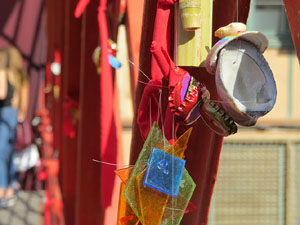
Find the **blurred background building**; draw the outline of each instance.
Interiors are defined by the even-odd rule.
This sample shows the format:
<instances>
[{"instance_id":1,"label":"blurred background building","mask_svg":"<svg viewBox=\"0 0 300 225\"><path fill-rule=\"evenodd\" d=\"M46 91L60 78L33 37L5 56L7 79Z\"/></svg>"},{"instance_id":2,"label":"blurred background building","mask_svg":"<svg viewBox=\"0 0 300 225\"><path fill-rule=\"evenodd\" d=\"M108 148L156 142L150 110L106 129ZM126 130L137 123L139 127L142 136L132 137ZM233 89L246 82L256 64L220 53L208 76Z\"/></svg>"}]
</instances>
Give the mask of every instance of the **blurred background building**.
<instances>
[{"instance_id":1,"label":"blurred background building","mask_svg":"<svg viewBox=\"0 0 300 225\"><path fill-rule=\"evenodd\" d=\"M299 86L300 78L300 68L294 48L285 12L285 8L282 0L253 0L251 4L250 14L248 18L247 30L258 30L264 33L269 39L269 47L264 55L273 71L278 90L277 101L272 111L260 120L255 127L246 129L241 128L237 134L225 139L221 155L220 166L210 213L210 225L217 225L288 225L300 225L300 122L300 106L299 102L300 92Z\"/></svg>"}]
</instances>

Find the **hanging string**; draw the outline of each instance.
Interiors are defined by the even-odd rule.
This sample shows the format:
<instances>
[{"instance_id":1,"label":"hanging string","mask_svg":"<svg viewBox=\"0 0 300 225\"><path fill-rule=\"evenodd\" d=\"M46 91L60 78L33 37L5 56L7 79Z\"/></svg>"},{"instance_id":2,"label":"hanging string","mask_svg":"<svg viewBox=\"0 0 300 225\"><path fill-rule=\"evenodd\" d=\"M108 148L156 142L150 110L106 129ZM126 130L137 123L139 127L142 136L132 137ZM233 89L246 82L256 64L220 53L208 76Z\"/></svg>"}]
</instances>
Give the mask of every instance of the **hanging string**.
<instances>
[{"instance_id":1,"label":"hanging string","mask_svg":"<svg viewBox=\"0 0 300 225\"><path fill-rule=\"evenodd\" d=\"M151 86L158 87L166 89L169 89L169 87L165 86L158 85L152 84L150 84L146 82L138 80L137 82L147 85Z\"/></svg>"},{"instance_id":2,"label":"hanging string","mask_svg":"<svg viewBox=\"0 0 300 225\"><path fill-rule=\"evenodd\" d=\"M162 130L163 134L165 134L164 129L164 123L162 111L162 90L160 90L159 93L159 107L160 111L159 109L160 113L161 120L162 126Z\"/></svg>"},{"instance_id":3,"label":"hanging string","mask_svg":"<svg viewBox=\"0 0 300 225\"><path fill-rule=\"evenodd\" d=\"M149 105L149 109L150 111L149 110L150 114L150 130L152 126L152 119L151 106L151 97L150 99L149 102L150 100Z\"/></svg>"},{"instance_id":4,"label":"hanging string","mask_svg":"<svg viewBox=\"0 0 300 225\"><path fill-rule=\"evenodd\" d=\"M172 214L176 210L177 211L185 212L185 210L178 209L173 207L173 205L172 205L172 208L169 207L165 207L165 209L169 209L172 210ZM172 220L172 224L173 224L173 220ZM174 216L173 214L171 215ZM173 204L173 201L172 204ZM172 196L173 197L173 196ZM174 218L174 217L173 217Z\"/></svg>"},{"instance_id":5,"label":"hanging string","mask_svg":"<svg viewBox=\"0 0 300 225\"><path fill-rule=\"evenodd\" d=\"M157 121L156 119L158 125L159 122L160 110L160 96L159 98L158 110L157 115Z\"/></svg>"},{"instance_id":6,"label":"hanging string","mask_svg":"<svg viewBox=\"0 0 300 225\"><path fill-rule=\"evenodd\" d=\"M94 159L91 160L94 162L99 163L112 166L128 167L132 167L135 165L129 165L117 164L103 161Z\"/></svg>"},{"instance_id":7,"label":"hanging string","mask_svg":"<svg viewBox=\"0 0 300 225\"><path fill-rule=\"evenodd\" d=\"M151 80L150 77L145 74L140 68L136 66L134 62L129 59L127 59L131 65L132 65L137 69L138 69L139 72L141 72L141 74L145 76L149 81Z\"/></svg>"},{"instance_id":8,"label":"hanging string","mask_svg":"<svg viewBox=\"0 0 300 225\"><path fill-rule=\"evenodd\" d=\"M174 114L172 114L172 140L176 141L175 140L175 121ZM172 144L172 153L174 156L174 147Z\"/></svg>"},{"instance_id":9,"label":"hanging string","mask_svg":"<svg viewBox=\"0 0 300 225\"><path fill-rule=\"evenodd\" d=\"M157 119L157 123L159 123L159 117L161 118L162 130L163 135L165 134L164 129L164 123L162 111L162 90L159 90L159 97L158 108ZM166 147L166 140L167 139L163 138L164 142L164 150Z\"/></svg>"},{"instance_id":10,"label":"hanging string","mask_svg":"<svg viewBox=\"0 0 300 225\"><path fill-rule=\"evenodd\" d=\"M147 85L156 87L160 87L166 89L170 90L169 89L169 87L165 86L158 85L152 84L147 83L149 82L143 82L145 81L138 80L137 82ZM133 65L137 70L141 72L143 76L145 76L150 82L150 80L149 76L138 67L129 59L128 58L129 63ZM215 103L219 103L230 104L232 104L226 101L223 101L211 99L209 100ZM252 100L248 100L250 101L239 101L242 103L250 103L255 101ZM238 0L236 1L238 2ZM238 3L236 4L238 5Z\"/></svg>"},{"instance_id":11,"label":"hanging string","mask_svg":"<svg viewBox=\"0 0 300 225\"><path fill-rule=\"evenodd\" d=\"M162 90L160 90L159 93L159 102L157 118L157 123L159 123L159 117L161 117L162 129L163 135L164 133L164 122L162 112L162 100L161 102L162 96ZM142 70L137 66L136 65L134 62L129 59L127 59L130 64L135 68L145 77L150 81L150 76L149 76ZM138 80L137 82L147 85L161 88L168 89L169 91L169 87L161 85L150 84L147 82L143 82L145 81ZM150 100L150 107L149 105L150 111L150 127L152 126L151 109L151 98ZM166 146L165 139L164 140L164 147Z\"/></svg>"},{"instance_id":12,"label":"hanging string","mask_svg":"<svg viewBox=\"0 0 300 225\"><path fill-rule=\"evenodd\" d=\"M161 87L166 89L170 89L168 87L164 86L157 85L151 84L138 80L138 82L143 84L157 87ZM215 103L218 103L231 104L230 102L218 100L212 99L209 100ZM254 103L252 102L256 103L255 102L254 100L251 100L247 101L239 101L242 103L252 103L250 102Z\"/></svg>"},{"instance_id":13,"label":"hanging string","mask_svg":"<svg viewBox=\"0 0 300 225\"><path fill-rule=\"evenodd\" d=\"M175 135L175 122L174 113L172 116L172 138L173 142L172 147L172 155L174 156L175 152L174 151ZM172 159L172 191L174 194L174 181L173 183L174 177L174 167L175 161L174 163L174 158L173 156ZM171 200L172 202L172 218L174 218L174 200L173 202L174 197L173 195ZM172 225L173 225L173 219L172 221Z\"/></svg>"},{"instance_id":14,"label":"hanging string","mask_svg":"<svg viewBox=\"0 0 300 225\"><path fill-rule=\"evenodd\" d=\"M232 103L225 101L215 100L211 99L209 100L215 103L221 103L228 104L232 104ZM255 101L253 100L250 101L239 101L242 103L252 103L250 102L255 103Z\"/></svg>"},{"instance_id":15,"label":"hanging string","mask_svg":"<svg viewBox=\"0 0 300 225\"><path fill-rule=\"evenodd\" d=\"M92 161L97 163L104 164L110 166L116 166L121 168L122 169L131 168L135 166L136 165L131 165L117 164L103 161L94 159L92 159ZM141 162L140 161L141 166L146 166L149 164Z\"/></svg>"},{"instance_id":16,"label":"hanging string","mask_svg":"<svg viewBox=\"0 0 300 225\"><path fill-rule=\"evenodd\" d=\"M167 89L169 89L168 87L164 86L157 85L151 84L138 80L138 82L143 84L151 86L160 87ZM215 103L231 104L230 102L218 100L212 99L209 100ZM255 102L254 100L251 100L247 101L240 101L240 103L255 103Z\"/></svg>"},{"instance_id":17,"label":"hanging string","mask_svg":"<svg viewBox=\"0 0 300 225\"><path fill-rule=\"evenodd\" d=\"M149 76L142 70L137 66L136 65L134 62L129 59L127 59L130 64L140 72L141 72L142 75L148 79L148 81L152 80L150 78L150 76ZM137 82L147 85L158 87L163 87L161 88L169 89L169 87L165 86L152 84L148 84L148 82L143 82L145 81L138 80Z\"/></svg>"}]
</instances>

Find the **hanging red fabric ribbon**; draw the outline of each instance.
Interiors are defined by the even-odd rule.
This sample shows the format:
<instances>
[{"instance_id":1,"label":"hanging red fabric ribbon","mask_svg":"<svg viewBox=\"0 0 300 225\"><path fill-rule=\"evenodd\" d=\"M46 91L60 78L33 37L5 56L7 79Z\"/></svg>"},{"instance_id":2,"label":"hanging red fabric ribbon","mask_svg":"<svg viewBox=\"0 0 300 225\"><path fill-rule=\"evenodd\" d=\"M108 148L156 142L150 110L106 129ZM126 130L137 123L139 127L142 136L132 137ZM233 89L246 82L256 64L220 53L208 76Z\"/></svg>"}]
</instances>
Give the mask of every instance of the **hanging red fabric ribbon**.
<instances>
[{"instance_id":1,"label":"hanging red fabric ribbon","mask_svg":"<svg viewBox=\"0 0 300 225\"><path fill-rule=\"evenodd\" d=\"M101 64L100 87L100 96L101 100L100 105L100 144L101 160L115 164L116 163L117 143L115 123L113 107L113 90L112 69L109 63L108 54L108 48L109 44L108 37L107 23L105 11L106 11L107 0L100 0L100 4L98 10L98 19L100 36L101 54ZM111 204L111 200L114 183L114 176L112 176L113 172L116 168L115 166L109 166L102 164L101 169L101 186L102 206L105 208Z\"/></svg>"},{"instance_id":2,"label":"hanging red fabric ribbon","mask_svg":"<svg viewBox=\"0 0 300 225\"><path fill-rule=\"evenodd\" d=\"M100 107L100 156L101 160L112 163L116 163L117 149L117 138L115 121L113 107L114 103L113 98L113 90L112 69L109 63L109 52L112 51L109 44L107 21L105 11L106 13L107 0L100 0L98 10L98 21L100 37L101 54L101 58L100 62L101 66L100 85L100 100L101 98ZM101 187L102 205L104 209L111 204L111 200L114 183L114 176L110 176L116 168L115 166L109 166L102 164L101 167ZM76 18L80 17L91 0L80 0L77 5L74 14Z\"/></svg>"},{"instance_id":3,"label":"hanging red fabric ribbon","mask_svg":"<svg viewBox=\"0 0 300 225\"><path fill-rule=\"evenodd\" d=\"M171 8L176 1L174 0L159 0L157 4L157 9L154 27L153 40L151 48L152 56L151 67L151 71L152 79L147 85L144 91L143 96L140 103L138 111L138 119L137 119L140 129L141 135L145 138L148 134L150 130L151 126L149 122L149 110L143 107L147 106L151 103L151 117L155 119L161 117L158 114L158 103L156 99L155 93L158 93L158 90L161 90L162 79L164 78L170 82L169 87L175 83L177 79L175 69L175 65L170 58L168 53L170 45L170 16ZM174 138L172 134L173 113L172 113L168 104L165 114L164 123L164 134L169 141ZM153 83L158 84L160 83L160 87L154 87L150 88L149 86L153 86ZM175 129L175 133L176 135L177 123Z\"/></svg>"},{"instance_id":4,"label":"hanging red fabric ribbon","mask_svg":"<svg viewBox=\"0 0 300 225\"><path fill-rule=\"evenodd\" d=\"M77 5L74 13L75 18L79 18L82 14L87 6L89 4L90 0L80 0Z\"/></svg>"}]
</instances>

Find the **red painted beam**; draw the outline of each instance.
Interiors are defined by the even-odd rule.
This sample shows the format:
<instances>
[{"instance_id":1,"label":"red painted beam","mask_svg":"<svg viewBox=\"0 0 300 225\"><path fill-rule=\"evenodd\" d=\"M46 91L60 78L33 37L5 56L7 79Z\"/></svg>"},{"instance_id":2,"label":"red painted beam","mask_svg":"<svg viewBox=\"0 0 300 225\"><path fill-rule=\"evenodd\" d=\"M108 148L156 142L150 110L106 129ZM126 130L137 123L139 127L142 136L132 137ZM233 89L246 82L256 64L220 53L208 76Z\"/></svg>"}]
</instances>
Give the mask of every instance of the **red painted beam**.
<instances>
[{"instance_id":1,"label":"red painted beam","mask_svg":"<svg viewBox=\"0 0 300 225\"><path fill-rule=\"evenodd\" d=\"M61 31L63 35L61 50L62 58L62 87L61 94L63 99L60 108L62 116L62 126L66 121L63 120L70 114L70 110L66 111L63 104L65 104L67 97L79 102L79 80L80 76L81 36L81 27L82 21L74 17L74 11L78 0L64 0L64 13L63 28ZM64 205L64 213L66 224L75 224L75 211L76 189L77 175L76 177L77 165L78 137L78 131L73 138L66 136L61 136L61 148L60 152L61 182L62 194ZM77 127L75 127L75 132L77 131Z\"/></svg>"},{"instance_id":2,"label":"red painted beam","mask_svg":"<svg viewBox=\"0 0 300 225\"><path fill-rule=\"evenodd\" d=\"M101 205L101 191L109 196L108 191L102 191L101 186L101 165L93 162L92 159L100 159L100 131L99 127L100 123L99 118L100 113L99 76L96 72L96 68L92 60L92 55L94 50L99 44L97 16L98 1L94 1L90 2L81 18L76 19L73 14L78 0L72 0L60 1L58 0L48 0L48 23L49 51L48 62L52 62L54 49L60 51L62 57L61 90L61 96L59 100L53 99L53 89L47 97L47 102L48 106L51 110L55 129L54 136L56 143L56 148L59 149L60 173L60 181L64 206L64 211L66 224L74 224L78 225L93 224L103 224L104 210ZM78 132L74 140L62 135L63 119L67 112L64 111L63 106L65 95L80 102L80 116ZM118 21L113 20L111 24L114 24L112 32L116 38L117 27ZM120 127L116 125L116 129L120 132ZM119 111L115 107L115 112ZM117 144L114 140L113 144ZM111 173L114 176L113 170Z\"/></svg>"},{"instance_id":3,"label":"red painted beam","mask_svg":"<svg viewBox=\"0 0 300 225\"><path fill-rule=\"evenodd\" d=\"M53 158L61 149L62 119L61 108L61 95L56 98L54 96L54 85L60 86L61 77L54 78L48 66L47 70L46 81L46 88L50 88L45 97L46 108L48 108L50 113L49 124L44 125L48 125L52 124L53 129L53 133L47 129L43 131L43 138L46 143L43 148L43 165L45 166L47 175L46 184L46 193L47 201L45 207L45 224L58 225L65 225L63 207L63 203L59 179L59 159ZM63 33L62 33L64 25L62 22L64 17L64 2L56 0L47 1L47 25L48 47L47 64L49 67L55 59L54 55L55 51L61 55L63 43ZM47 114L42 117L47 118Z\"/></svg>"},{"instance_id":4,"label":"red painted beam","mask_svg":"<svg viewBox=\"0 0 300 225\"><path fill-rule=\"evenodd\" d=\"M285 7L290 29L291 31L293 41L296 49L299 62L300 62L300 1L298 0L284 0Z\"/></svg>"},{"instance_id":5,"label":"red painted beam","mask_svg":"<svg viewBox=\"0 0 300 225\"><path fill-rule=\"evenodd\" d=\"M58 175L60 179L57 183L57 188L61 187L61 193L64 206L62 213L64 213L66 224L75 224L75 203L76 197L77 145L78 141L77 138L72 139L63 136L63 120L66 113L63 108L63 104L65 96L69 96L76 100L79 100L79 82L80 58L81 20L74 18L73 13L78 0L68 0L64 1L54 0L49 0L47 3L48 19L47 17L48 39L48 56L47 61L50 66L54 59L54 51L60 52L61 58L60 95L58 99L54 99L54 93L53 86L55 82L54 77L48 69L47 81L51 88L46 96L46 104L50 111L54 129L54 149L59 151L59 155L60 171ZM52 224L56 224L54 220Z\"/></svg>"},{"instance_id":6,"label":"red painted beam","mask_svg":"<svg viewBox=\"0 0 300 225\"><path fill-rule=\"evenodd\" d=\"M96 73L96 68L92 60L93 51L99 43L97 16L97 12L99 1L91 1L87 7L85 12L82 16L82 22L81 45L76 47L81 49L81 53L80 62L81 66L80 73L80 121L78 135L77 171L73 171L76 175L77 180L76 191L75 225L84 225L88 224L99 225L103 224L104 211L101 205L101 166L91 160L100 158L100 115L100 84L100 76ZM71 52L76 50L74 48Z\"/></svg>"}]
</instances>

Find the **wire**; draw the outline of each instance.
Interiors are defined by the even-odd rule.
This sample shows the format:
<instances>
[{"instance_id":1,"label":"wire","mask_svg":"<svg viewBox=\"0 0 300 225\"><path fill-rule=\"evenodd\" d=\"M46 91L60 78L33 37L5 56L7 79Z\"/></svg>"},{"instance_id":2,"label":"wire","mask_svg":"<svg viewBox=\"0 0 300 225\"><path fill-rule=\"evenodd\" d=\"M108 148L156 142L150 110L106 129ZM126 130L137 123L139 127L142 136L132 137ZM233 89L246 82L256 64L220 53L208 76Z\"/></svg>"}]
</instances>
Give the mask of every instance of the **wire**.
<instances>
[{"instance_id":1,"label":"wire","mask_svg":"<svg viewBox=\"0 0 300 225\"><path fill-rule=\"evenodd\" d=\"M93 159L91 160L94 162L104 164L112 166L117 166L128 167L132 167L135 165L124 165L112 163L107 162L99 160Z\"/></svg>"},{"instance_id":2,"label":"wire","mask_svg":"<svg viewBox=\"0 0 300 225\"><path fill-rule=\"evenodd\" d=\"M138 71L142 73L142 75L143 75L150 81L151 80L150 77L145 74L140 68L136 66L134 62L129 59L127 59L131 65L132 64L136 69L140 70Z\"/></svg>"}]
</instances>

